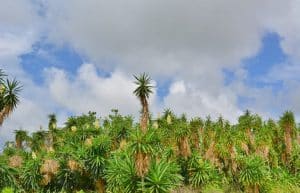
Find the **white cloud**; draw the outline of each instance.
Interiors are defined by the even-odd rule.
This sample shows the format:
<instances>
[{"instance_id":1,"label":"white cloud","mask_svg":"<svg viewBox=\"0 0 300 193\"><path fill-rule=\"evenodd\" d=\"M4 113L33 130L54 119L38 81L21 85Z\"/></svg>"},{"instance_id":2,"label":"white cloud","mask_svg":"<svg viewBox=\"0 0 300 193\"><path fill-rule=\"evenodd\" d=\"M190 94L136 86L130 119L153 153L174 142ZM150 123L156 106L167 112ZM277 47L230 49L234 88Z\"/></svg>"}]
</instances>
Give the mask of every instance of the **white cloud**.
<instances>
[{"instance_id":1,"label":"white cloud","mask_svg":"<svg viewBox=\"0 0 300 193\"><path fill-rule=\"evenodd\" d=\"M288 6L288 11L285 12L284 16L280 17L275 17L277 18L270 21L269 20L269 24L273 30L279 33L282 37L281 45L284 51L291 57L298 60L300 59L300 19L299 21L300 13L300 1L298 0L292 0L294 1L290 1L286 2L286 6Z\"/></svg>"},{"instance_id":2,"label":"white cloud","mask_svg":"<svg viewBox=\"0 0 300 193\"><path fill-rule=\"evenodd\" d=\"M51 94L57 103L73 112L79 113L91 111L96 111L101 115L105 115L110 112L111 109L116 108L127 114L135 114L138 112L139 106L138 100L134 97L133 92L135 86L132 82L132 78L126 76L120 72L113 72L110 77L102 77L97 74L97 70L95 66L91 64L83 64L78 71L77 76L70 78L64 71L54 68L47 70L47 83Z\"/></svg>"},{"instance_id":3,"label":"white cloud","mask_svg":"<svg viewBox=\"0 0 300 193\"><path fill-rule=\"evenodd\" d=\"M289 55L297 55L298 51L299 28L298 11L299 0L278 1L264 0L240 1L236 0L226 1L221 0L213 1L204 0L200 1L181 1L177 0L155 1L143 1L131 0L126 2L117 0L109 1L102 1L90 0L84 1L76 0L63 2L55 0L46 4L49 11L47 18L52 27L49 33L50 40L58 43L66 42L76 48L78 52L84 53L96 64L109 71L118 69L126 74L131 74L145 71L150 73L155 78L167 77L174 81L172 85L171 91L176 91L176 95L171 92L165 99L161 107L170 105L184 112L190 111L194 113L204 114L228 114L231 120L240 113L237 99L239 95L256 99L250 108L255 107L260 113L269 115L273 105L277 106L281 111L284 107L278 107L284 98L279 94L275 96L270 88L258 89L250 88L244 84L243 80L248 76L241 66L241 60L245 58L255 56L261 46L261 39L266 31L273 31L283 37L282 46ZM224 86L222 68L231 68L240 73L239 81L229 87ZM290 76L288 70L285 76ZM270 100L265 96L271 96Z\"/></svg>"},{"instance_id":4,"label":"white cloud","mask_svg":"<svg viewBox=\"0 0 300 193\"><path fill-rule=\"evenodd\" d=\"M126 1L102 1L90 0L84 1L55 1L47 2L48 13L47 18L52 27L49 33L50 40L59 43L66 42L76 48L78 52L84 53L96 64L109 71L118 69L126 74L133 74L144 71L148 72L155 78L164 76L170 78L178 83L183 80L185 85L190 85L191 89L180 86L181 94L170 94L165 99L161 107L171 105L185 112L192 111L195 115L197 111L201 114L217 114L223 112L230 114L230 120L240 112L237 106L237 97L233 91L225 87L223 81L222 68L239 68L240 60L246 57L254 56L260 47L262 35L269 28L264 24L278 15L282 15L288 8L283 1L275 3L269 0L259 1L206 1L179 1L175 0L159 1L138 1L134 0ZM184 97L190 99L183 102ZM218 106L222 109L217 111ZM184 96L179 99L179 95Z\"/></svg>"},{"instance_id":5,"label":"white cloud","mask_svg":"<svg viewBox=\"0 0 300 193\"><path fill-rule=\"evenodd\" d=\"M125 114L131 114L138 116L140 105L138 100L132 93L135 87L133 83L132 77L129 77L119 71L112 72L110 77L102 77L97 74L97 68L92 64L83 64L78 71L75 77L69 77L65 71L54 68L47 70L47 82L51 95L59 105L67 109L72 112L80 113L84 112L93 111L98 112L99 115L106 115L111 109L116 108ZM150 100L150 107L155 116L157 112L162 112L164 108L171 107L177 113L182 113L186 112L188 116L205 116L210 114L214 117L218 117L220 115L224 115L224 117L234 121L241 112L234 106L235 96L228 91L224 91L217 96L215 96L205 91L200 91L191 85L186 85L182 80L174 83L170 86L170 93L164 98L163 105L159 102L155 90Z\"/></svg>"},{"instance_id":6,"label":"white cloud","mask_svg":"<svg viewBox=\"0 0 300 193\"><path fill-rule=\"evenodd\" d=\"M20 54L24 53L24 51L28 51L31 47L30 43L27 42L31 42L29 41L27 36L20 37L12 34L6 34L0 33L0 57L16 56Z\"/></svg>"},{"instance_id":7,"label":"white cloud","mask_svg":"<svg viewBox=\"0 0 300 193\"><path fill-rule=\"evenodd\" d=\"M33 25L36 24L37 20L36 12L35 8L30 0L13 0L15 1L7 0L1 0L0 13L0 31L4 30L7 31L14 31L18 30L24 32L24 29L34 27Z\"/></svg>"},{"instance_id":8,"label":"white cloud","mask_svg":"<svg viewBox=\"0 0 300 193\"><path fill-rule=\"evenodd\" d=\"M235 105L236 97L233 93L230 93L231 90L223 89L221 94L214 95L204 90L202 91L197 89L192 85L186 85L181 80L180 82L176 82L171 85L170 89L170 93L164 100L165 106L174 109L176 113L187 113L188 116L199 116L204 117L210 115L215 119L221 115L225 118L233 122L236 122L236 118L242 113Z\"/></svg>"},{"instance_id":9,"label":"white cloud","mask_svg":"<svg viewBox=\"0 0 300 193\"><path fill-rule=\"evenodd\" d=\"M2 0L0 8L0 68L4 70L9 76L11 78L15 77L22 82L24 89L21 94L20 99L21 102L17 108L8 119L6 119L3 125L0 129L0 148L1 148L5 140L12 139L13 135L12 134L14 130L21 128L31 131L38 129L40 125L44 125L47 121L47 114L50 108L47 105L43 99L48 99L45 96L46 91L44 88L37 86L25 72L20 64L21 61L19 57L20 55L31 52L31 47L39 37L39 17L35 11L35 8L30 0L18 0L14 1L6 0Z\"/></svg>"},{"instance_id":10,"label":"white cloud","mask_svg":"<svg viewBox=\"0 0 300 193\"><path fill-rule=\"evenodd\" d=\"M288 81L300 81L300 76L299 78L300 70L300 63L296 61L295 61L291 63L285 63L274 66L266 76L264 80L267 82L270 81L281 81L279 80Z\"/></svg>"},{"instance_id":11,"label":"white cloud","mask_svg":"<svg viewBox=\"0 0 300 193\"><path fill-rule=\"evenodd\" d=\"M109 1L88 0L83 2L79 0L63 1L48 1L48 17L52 31L49 35L55 40L68 42L80 51L84 53L102 65L106 58L113 59L122 64L118 67L130 72L145 71L157 74L173 75L174 73L185 74L185 78L192 75L196 76L211 69L227 66L237 65L242 58L254 55L258 51L260 44L260 39L265 29L264 22L276 15L286 10L285 3L280 2L274 3L270 0L258 1L240 1L236 0L228 1L210 1L206 0L198 1L182 1L178 0L154 1L143 1L131 0L126 2L117 0ZM112 65L108 62L105 67L112 70Z\"/></svg>"},{"instance_id":12,"label":"white cloud","mask_svg":"<svg viewBox=\"0 0 300 193\"><path fill-rule=\"evenodd\" d=\"M24 84L24 91L22 95L22 103L10 119L5 123L8 128L22 127L35 129L41 124L46 124L46 115L56 110L61 118L66 116L67 111L79 114L90 110L99 112L102 116L107 114L111 108L119 108L122 112L137 115L140 104L132 93L134 88L131 75L145 71L157 80L166 78L172 81L168 95L161 102L155 93L151 100L151 108L154 114L166 107L173 108L177 114L185 112L192 116L203 116L210 114L214 117L221 115L233 122L241 112L237 103L239 95L255 99L249 108L266 116L274 116L269 112L280 111L285 108L292 108L300 116L298 101L300 86L298 77L299 65L295 61L300 58L300 24L298 18L300 11L299 0L284 0L280 1L264 0L241 1L237 0L202 0L198 1L190 0L182 1L178 0L150 1L131 0L127 1L117 0L106 1L102 0L57 0L45 1L17 0L13 2L9 0L2 0L0 8L0 64L10 75L15 76ZM31 46L42 36L48 36L47 41L60 45L66 42L79 53L84 55L94 64L83 64L74 76L60 69L52 68L45 70L46 85L37 85L23 70L18 55L30 52ZM240 64L242 59L255 56L261 46L261 39L266 31L274 31L282 37L281 45L290 58L289 63L279 65L273 69L264 78L265 82L284 81L284 89L275 95L270 87L260 88L251 88L244 84L247 74ZM229 86L224 86L222 68L230 68L237 72L238 80ZM44 10L45 18L40 17L37 13L39 7L31 2L39 2ZM112 74L108 77L102 77L97 72L99 66Z\"/></svg>"},{"instance_id":13,"label":"white cloud","mask_svg":"<svg viewBox=\"0 0 300 193\"><path fill-rule=\"evenodd\" d=\"M170 94L182 94L186 93L186 90L185 85L183 81L177 81L179 82L174 82L170 87Z\"/></svg>"}]
</instances>

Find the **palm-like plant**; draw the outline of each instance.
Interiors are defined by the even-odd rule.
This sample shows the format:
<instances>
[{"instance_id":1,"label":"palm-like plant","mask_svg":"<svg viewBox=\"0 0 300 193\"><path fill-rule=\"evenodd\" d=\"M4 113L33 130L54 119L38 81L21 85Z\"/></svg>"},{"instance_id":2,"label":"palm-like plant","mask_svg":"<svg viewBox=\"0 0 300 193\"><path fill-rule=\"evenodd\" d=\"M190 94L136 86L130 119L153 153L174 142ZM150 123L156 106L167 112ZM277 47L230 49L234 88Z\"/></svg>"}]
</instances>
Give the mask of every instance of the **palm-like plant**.
<instances>
[{"instance_id":1,"label":"palm-like plant","mask_svg":"<svg viewBox=\"0 0 300 193\"><path fill-rule=\"evenodd\" d=\"M26 191L27 192L31 192L38 191L41 189L40 184L43 178L42 174L40 173L41 161L41 160L37 158L38 159L33 159L27 160L24 166L24 167L21 168L20 175L20 181L22 186Z\"/></svg>"},{"instance_id":2,"label":"palm-like plant","mask_svg":"<svg viewBox=\"0 0 300 193\"><path fill-rule=\"evenodd\" d=\"M254 138L254 130L261 128L262 122L261 118L257 115L255 115L251 114L249 110L245 110L247 111L243 114L245 115L240 116L238 120L239 124L238 124L240 129L244 131L248 141L248 148L251 150L255 149L254 148L255 139Z\"/></svg>"},{"instance_id":3,"label":"palm-like plant","mask_svg":"<svg viewBox=\"0 0 300 193\"><path fill-rule=\"evenodd\" d=\"M108 130L109 136L111 136L113 140L113 144L116 148L118 144L121 149L126 143L127 138L128 139L130 132L130 131L132 128L133 122L133 118L129 116L123 116L119 114L117 110L113 110L114 114L110 115L109 116L108 118L104 120L104 122L103 126Z\"/></svg>"},{"instance_id":4,"label":"palm-like plant","mask_svg":"<svg viewBox=\"0 0 300 193\"><path fill-rule=\"evenodd\" d=\"M47 132L43 130L39 130L39 131L33 133L31 138L30 139L30 146L31 150L36 151L38 151L42 149L45 149L45 141L47 136Z\"/></svg>"},{"instance_id":5,"label":"palm-like plant","mask_svg":"<svg viewBox=\"0 0 300 193\"><path fill-rule=\"evenodd\" d=\"M2 125L5 119L6 118L12 113L18 104L19 102L19 94L22 88L22 86L20 86L20 82L14 79L12 81L7 79L5 82L1 80L0 83L0 126ZM3 75L1 76L0 74L0 77L3 77Z\"/></svg>"},{"instance_id":6,"label":"palm-like plant","mask_svg":"<svg viewBox=\"0 0 300 193\"><path fill-rule=\"evenodd\" d=\"M48 124L48 128L50 131L56 129L57 125L57 119L55 114L49 114L48 116L49 120Z\"/></svg>"},{"instance_id":7,"label":"palm-like plant","mask_svg":"<svg viewBox=\"0 0 300 193\"><path fill-rule=\"evenodd\" d=\"M236 136L235 132L231 128L227 128L228 130L223 131L218 140L218 145L217 143L216 148L218 156L218 160L222 163L222 168L227 175L229 175L236 172L237 167L236 158L237 154L236 150L236 146L239 140L238 139Z\"/></svg>"},{"instance_id":8,"label":"palm-like plant","mask_svg":"<svg viewBox=\"0 0 300 193\"><path fill-rule=\"evenodd\" d=\"M284 131L285 152L283 156L285 165L286 164L288 164L290 160L292 151L292 144L293 134L296 126L295 121L294 114L290 111L286 111L280 119L279 124L280 122L280 125Z\"/></svg>"},{"instance_id":9,"label":"palm-like plant","mask_svg":"<svg viewBox=\"0 0 300 193\"><path fill-rule=\"evenodd\" d=\"M27 131L23 130L15 130L15 140L16 148L21 149L23 148L23 142L28 139L28 136Z\"/></svg>"},{"instance_id":10,"label":"palm-like plant","mask_svg":"<svg viewBox=\"0 0 300 193\"><path fill-rule=\"evenodd\" d=\"M203 126L204 124L201 118L196 118L191 120L189 126L190 124L190 130L192 134L192 140L194 148L198 150L199 149L200 139L202 132Z\"/></svg>"},{"instance_id":11,"label":"palm-like plant","mask_svg":"<svg viewBox=\"0 0 300 193\"><path fill-rule=\"evenodd\" d=\"M141 103L142 107L142 112L140 124L141 128L143 132L146 132L148 124L149 116L149 110L148 99L150 95L153 91L152 90L153 86L151 84L151 78L146 74L144 73L139 76L135 76L134 74L134 78L137 80L134 82L137 86L137 87L133 92L139 99Z\"/></svg>"},{"instance_id":12,"label":"palm-like plant","mask_svg":"<svg viewBox=\"0 0 300 193\"><path fill-rule=\"evenodd\" d=\"M134 156L135 158L135 165L136 171L138 176L143 177L145 176L148 171L150 163L150 157L153 152L154 152L154 143L153 145L154 139L154 134L153 130L148 130L147 133L143 133L143 132L137 129L131 133L131 143L129 144L129 148Z\"/></svg>"},{"instance_id":13,"label":"palm-like plant","mask_svg":"<svg viewBox=\"0 0 300 193\"><path fill-rule=\"evenodd\" d=\"M111 148L111 140L109 137L105 135L101 135L93 140L93 142L92 146L87 149L87 153L84 159L84 165L85 169L89 174L94 181L96 190L100 193L104 193L105 192L105 188L104 173L106 162L110 152Z\"/></svg>"},{"instance_id":14,"label":"palm-like plant","mask_svg":"<svg viewBox=\"0 0 300 193\"><path fill-rule=\"evenodd\" d=\"M76 192L81 189L92 189L93 187L94 181L90 177L88 173L84 173L83 171L78 169L74 170L74 168L72 169L66 160L61 160L61 168L58 172L58 173L52 181L48 186L47 188L52 192L67 192L69 193Z\"/></svg>"},{"instance_id":15,"label":"palm-like plant","mask_svg":"<svg viewBox=\"0 0 300 193\"><path fill-rule=\"evenodd\" d=\"M1 83L4 82L5 79L4 79L7 75L5 73L1 68L0 71L0 81Z\"/></svg>"},{"instance_id":16,"label":"palm-like plant","mask_svg":"<svg viewBox=\"0 0 300 193\"><path fill-rule=\"evenodd\" d=\"M128 153L124 152L120 153L117 153L113 155L111 159L109 159L106 171L107 191L110 192L130 193L134 193L137 192L138 186L138 184L141 179L136 173L135 168L135 164L134 160L130 157Z\"/></svg>"},{"instance_id":17,"label":"palm-like plant","mask_svg":"<svg viewBox=\"0 0 300 193\"><path fill-rule=\"evenodd\" d=\"M182 177L178 174L179 168L176 164L172 162L168 162L164 160L156 161L152 162L149 168L149 172L142 178L137 175L135 171L135 165L134 160L130 157L128 153L125 152L121 153L117 153L109 160L108 165L106 172L107 188L108 192L133 193L139 192L156 193L166 193L171 191L175 189L181 183Z\"/></svg>"},{"instance_id":18,"label":"palm-like plant","mask_svg":"<svg viewBox=\"0 0 300 193\"><path fill-rule=\"evenodd\" d=\"M266 125L264 125L256 134L255 143L256 147L256 151L255 153L260 156L267 161L269 160L269 157L270 151L272 147L272 142L273 134L271 128L270 128Z\"/></svg>"},{"instance_id":19,"label":"palm-like plant","mask_svg":"<svg viewBox=\"0 0 300 193\"><path fill-rule=\"evenodd\" d=\"M179 153L185 159L191 155L191 150L189 140L190 129L186 120L186 118L184 114L181 118L176 120L175 137L177 141L178 145Z\"/></svg>"},{"instance_id":20,"label":"palm-like plant","mask_svg":"<svg viewBox=\"0 0 300 193\"><path fill-rule=\"evenodd\" d=\"M261 186L263 186L269 179L269 171L263 160L259 157L255 156L249 156L251 157L246 157L240 161L242 162L240 167L239 180L241 184L243 184L247 193L259 193L260 191Z\"/></svg>"},{"instance_id":21,"label":"palm-like plant","mask_svg":"<svg viewBox=\"0 0 300 193\"><path fill-rule=\"evenodd\" d=\"M179 166L176 164L172 162L168 162L164 160L159 160L161 161L156 161L151 164L149 171L145 179L144 183L140 185L139 189L143 192L150 193L167 193L173 190L180 185L182 180L182 176L178 174L180 170Z\"/></svg>"},{"instance_id":22,"label":"palm-like plant","mask_svg":"<svg viewBox=\"0 0 300 193\"><path fill-rule=\"evenodd\" d=\"M17 186L17 182L14 175L16 174L16 170L12 168L10 168L7 164L0 161L0 190L5 187L15 187Z\"/></svg>"},{"instance_id":23,"label":"palm-like plant","mask_svg":"<svg viewBox=\"0 0 300 193\"><path fill-rule=\"evenodd\" d=\"M49 114L48 117L49 121L48 122L48 130L49 130L47 138L48 138L47 142L48 148L47 146L48 150L53 150L53 146L55 143L55 134L57 130L56 127L57 129L57 119L55 114Z\"/></svg>"},{"instance_id":24,"label":"palm-like plant","mask_svg":"<svg viewBox=\"0 0 300 193\"><path fill-rule=\"evenodd\" d=\"M220 175L213 165L209 162L204 160L197 154L193 154L193 155L189 161L188 167L189 175L189 179L190 183L194 188L201 189L205 186L208 185L213 184L217 184L220 180Z\"/></svg>"},{"instance_id":25,"label":"palm-like plant","mask_svg":"<svg viewBox=\"0 0 300 193\"><path fill-rule=\"evenodd\" d=\"M292 175L286 170L281 168L278 168L271 170L271 181L267 184L267 188L268 192L273 193L284 193L288 192L295 193L299 192L300 188L299 185L299 181L297 184L297 178L293 175Z\"/></svg>"}]
</instances>

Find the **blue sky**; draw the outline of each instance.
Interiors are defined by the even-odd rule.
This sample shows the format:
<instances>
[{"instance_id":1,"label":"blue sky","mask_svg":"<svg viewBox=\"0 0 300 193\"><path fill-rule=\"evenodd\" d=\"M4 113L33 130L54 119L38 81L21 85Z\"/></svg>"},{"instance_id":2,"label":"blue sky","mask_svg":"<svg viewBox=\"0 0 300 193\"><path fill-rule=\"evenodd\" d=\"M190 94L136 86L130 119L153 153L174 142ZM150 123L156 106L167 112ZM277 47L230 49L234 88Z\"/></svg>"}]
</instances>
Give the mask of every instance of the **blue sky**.
<instances>
[{"instance_id":1,"label":"blue sky","mask_svg":"<svg viewBox=\"0 0 300 193\"><path fill-rule=\"evenodd\" d=\"M300 8L298 0L276 1L271 4L268 0L258 1L232 1L225 4L220 1L203 2L172 0L161 1L157 0L138 2L131 0L125 3L121 1L90 0L86 1L74 0L61 1L57 0L46 1L18 0L14 1L3 0L0 7L0 65L10 76L18 78L24 86L19 107L5 123L0 131L0 140L11 139L14 128L22 128L33 131L47 124L47 114L56 113L61 125L68 116L84 113L90 110L97 112L99 116L106 116L112 108L117 108L123 113L138 116L139 102L132 94L134 87L132 75L143 72L150 73L156 88L150 100L151 111L155 116L168 107L178 114L185 112L189 117L210 115L214 118L220 115L234 123L246 108L266 118L271 117L277 119L284 110L293 110L297 118L300 119L300 105L298 101L300 94L299 66L300 52L300 25L299 18Z\"/></svg>"}]
</instances>

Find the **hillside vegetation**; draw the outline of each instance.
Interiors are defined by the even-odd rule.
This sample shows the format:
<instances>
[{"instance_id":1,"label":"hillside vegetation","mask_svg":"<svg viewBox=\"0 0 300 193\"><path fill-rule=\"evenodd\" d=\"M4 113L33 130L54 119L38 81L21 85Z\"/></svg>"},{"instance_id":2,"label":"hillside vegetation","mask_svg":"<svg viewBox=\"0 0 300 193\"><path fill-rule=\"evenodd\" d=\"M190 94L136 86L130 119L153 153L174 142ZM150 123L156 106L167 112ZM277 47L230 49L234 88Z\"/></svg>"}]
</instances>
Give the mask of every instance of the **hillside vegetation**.
<instances>
[{"instance_id":1,"label":"hillside vegetation","mask_svg":"<svg viewBox=\"0 0 300 193\"><path fill-rule=\"evenodd\" d=\"M287 111L277 120L264 120L258 115L247 111L239 117L237 124L232 124L220 117L213 121L209 116L204 118L196 117L189 119L184 115L175 115L170 109L166 109L159 118L151 116L148 101L153 88L149 76L143 74L135 77L136 89L134 93L140 101L142 106L140 120L137 124L131 116L122 115L114 108L107 117L100 118L93 112L79 116L68 117L63 127L58 127L55 114L50 114L48 128L29 133L25 130L15 130L15 140L7 142L0 157L0 192L26 192L31 193L61 192L137 193L237 193L241 192L252 193L300 193L300 157L299 130L292 112Z\"/></svg>"}]
</instances>

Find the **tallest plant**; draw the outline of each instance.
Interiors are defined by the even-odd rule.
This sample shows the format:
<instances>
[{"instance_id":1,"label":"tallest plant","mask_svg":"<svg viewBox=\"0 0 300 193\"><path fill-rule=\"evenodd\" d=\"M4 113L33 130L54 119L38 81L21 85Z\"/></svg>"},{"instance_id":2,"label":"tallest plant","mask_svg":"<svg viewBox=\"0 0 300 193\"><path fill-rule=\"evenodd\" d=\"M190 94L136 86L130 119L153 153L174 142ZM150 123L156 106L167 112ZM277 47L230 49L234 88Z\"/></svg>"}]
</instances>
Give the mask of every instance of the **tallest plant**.
<instances>
[{"instance_id":1,"label":"tallest plant","mask_svg":"<svg viewBox=\"0 0 300 193\"><path fill-rule=\"evenodd\" d=\"M289 111L286 111L280 119L279 124L280 122L280 125L284 131L284 135L285 151L283 155L283 160L287 165L289 162L291 157L292 151L292 143L293 137L292 137L296 126L295 119L293 112Z\"/></svg>"},{"instance_id":2,"label":"tallest plant","mask_svg":"<svg viewBox=\"0 0 300 193\"><path fill-rule=\"evenodd\" d=\"M151 82L151 78L145 73L144 73L139 76L135 76L134 74L134 78L136 79L134 83L138 86L137 87L134 91L133 93L138 97L141 103L142 107L142 113L140 123L141 128L144 133L146 132L148 124L149 116L149 108L148 101L149 97L152 92L153 85L152 87Z\"/></svg>"},{"instance_id":3,"label":"tallest plant","mask_svg":"<svg viewBox=\"0 0 300 193\"><path fill-rule=\"evenodd\" d=\"M2 69L0 69L0 126L2 125L5 119L6 118L11 114L16 107L19 102L19 92L21 91L21 87L19 82L18 81L14 79L14 80L5 79L7 75L4 73Z\"/></svg>"}]
</instances>

